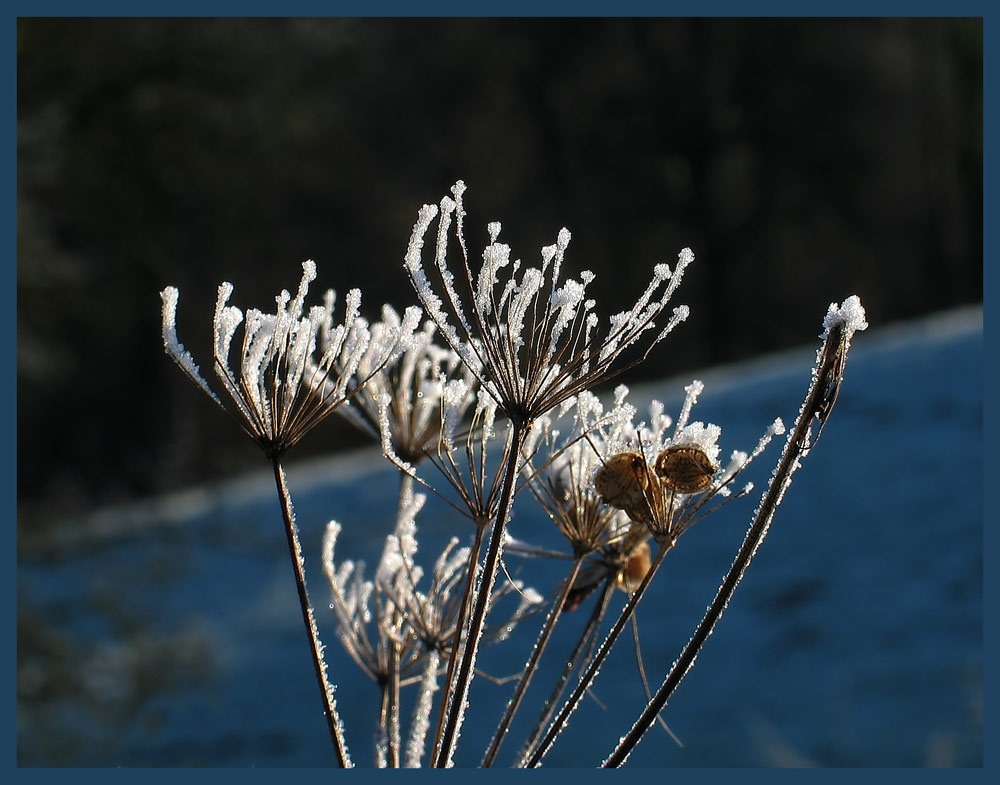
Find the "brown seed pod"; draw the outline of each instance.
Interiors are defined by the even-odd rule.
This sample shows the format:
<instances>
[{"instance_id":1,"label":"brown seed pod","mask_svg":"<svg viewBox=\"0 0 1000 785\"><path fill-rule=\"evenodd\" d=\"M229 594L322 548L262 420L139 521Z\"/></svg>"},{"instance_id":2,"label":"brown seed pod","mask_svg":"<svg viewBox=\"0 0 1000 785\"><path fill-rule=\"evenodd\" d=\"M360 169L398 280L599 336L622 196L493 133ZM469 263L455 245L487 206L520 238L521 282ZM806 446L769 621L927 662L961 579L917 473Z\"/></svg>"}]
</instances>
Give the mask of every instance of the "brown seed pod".
<instances>
[{"instance_id":1,"label":"brown seed pod","mask_svg":"<svg viewBox=\"0 0 1000 785\"><path fill-rule=\"evenodd\" d=\"M651 564L650 546L644 541L631 554L619 573L617 579L617 586L630 593L636 590L642 580L649 571Z\"/></svg>"},{"instance_id":2,"label":"brown seed pod","mask_svg":"<svg viewBox=\"0 0 1000 785\"><path fill-rule=\"evenodd\" d=\"M657 523L657 518L663 519L667 514L668 500L666 496L663 483L655 474L651 474L644 494L628 503L623 509L632 521L652 527L656 524L658 529L662 524L662 519Z\"/></svg>"},{"instance_id":3,"label":"brown seed pod","mask_svg":"<svg viewBox=\"0 0 1000 785\"><path fill-rule=\"evenodd\" d=\"M667 448L659 454L655 462L655 471L662 481L665 488L679 493L690 494L700 493L710 487L714 475L718 468L704 451L700 447L692 445L682 445Z\"/></svg>"},{"instance_id":4,"label":"brown seed pod","mask_svg":"<svg viewBox=\"0 0 1000 785\"><path fill-rule=\"evenodd\" d=\"M594 488L605 503L619 509L624 510L634 519L630 508L648 508L646 497L651 478L643 456L637 452L622 452L609 457L594 478Z\"/></svg>"}]
</instances>

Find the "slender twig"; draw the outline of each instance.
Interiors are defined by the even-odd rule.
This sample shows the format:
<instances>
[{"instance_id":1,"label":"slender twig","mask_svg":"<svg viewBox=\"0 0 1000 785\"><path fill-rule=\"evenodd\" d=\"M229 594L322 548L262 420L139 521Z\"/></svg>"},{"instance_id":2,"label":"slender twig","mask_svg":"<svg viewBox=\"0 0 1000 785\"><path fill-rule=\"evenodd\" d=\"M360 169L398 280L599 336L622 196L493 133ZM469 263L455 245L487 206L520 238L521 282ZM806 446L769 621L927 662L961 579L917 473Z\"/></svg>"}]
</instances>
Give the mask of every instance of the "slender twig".
<instances>
[{"instance_id":1,"label":"slender twig","mask_svg":"<svg viewBox=\"0 0 1000 785\"><path fill-rule=\"evenodd\" d=\"M282 510L288 544L294 573L301 612L310 641L310 652L324 704L324 711L338 764L342 768L352 767L343 736L341 721L337 713L333 687L327 678L326 665L323 656L323 646L320 640L306 586L304 570L304 562L290 494L286 482L279 455L275 455L272 460L277 491Z\"/></svg>"},{"instance_id":2,"label":"slender twig","mask_svg":"<svg viewBox=\"0 0 1000 785\"><path fill-rule=\"evenodd\" d=\"M633 633L634 649L636 657L636 666L647 702L653 699L652 697L645 671L645 667L641 651L641 644L638 626L638 615L634 614L631 620ZM674 733L660 716L657 716L657 721L664 730L679 747L684 746L678 736Z\"/></svg>"},{"instance_id":3,"label":"slender twig","mask_svg":"<svg viewBox=\"0 0 1000 785\"><path fill-rule=\"evenodd\" d=\"M544 704L541 712L528 738L522 746L515 767L524 768L527 761L533 753L542 734L553 716L570 677L580 661L585 649L587 653L583 658L583 662L588 659L596 643L596 637L615 587L615 575L611 572L604 581L604 586L591 614L581 633L579 638L551 692Z\"/></svg>"},{"instance_id":4,"label":"slender twig","mask_svg":"<svg viewBox=\"0 0 1000 785\"><path fill-rule=\"evenodd\" d=\"M673 541L667 537L657 540L657 552L648 571L630 597L628 602L603 643L583 673L577 686L566 703L552 722L536 749L526 762L526 767L537 767L554 743L558 735L566 725L599 671L609 653L634 612L668 551L672 549Z\"/></svg>"},{"instance_id":5,"label":"slender twig","mask_svg":"<svg viewBox=\"0 0 1000 785\"><path fill-rule=\"evenodd\" d=\"M669 672L663 684L630 730L603 764L606 769L621 766L652 724L691 667L724 611L750 563L767 534L772 520L795 471L815 443L811 433L816 417L821 430L838 395L847 349L843 324L835 324L829 330L814 377L795 425L789 436L771 481L737 555L716 596L694 634Z\"/></svg>"},{"instance_id":6,"label":"slender twig","mask_svg":"<svg viewBox=\"0 0 1000 785\"><path fill-rule=\"evenodd\" d=\"M484 563L480 586L476 595L467 638L461 654L461 661L453 682L449 682L448 691L451 700L447 719L439 741L435 767L447 767L450 762L461 719L464 713L478 648L483 632L493 585L498 571L506 523L513 503L515 480L517 476L521 451L531 423L513 421L512 426L511 447L504 466L498 513L493 525Z\"/></svg>"},{"instance_id":7,"label":"slender twig","mask_svg":"<svg viewBox=\"0 0 1000 785\"><path fill-rule=\"evenodd\" d=\"M389 766L389 756L388 752L390 745L388 728L389 724L390 702L390 684L388 679L384 678L379 685L380 696L379 713L379 718L375 728L374 749L375 764L377 768L385 768Z\"/></svg>"},{"instance_id":8,"label":"slender twig","mask_svg":"<svg viewBox=\"0 0 1000 785\"><path fill-rule=\"evenodd\" d=\"M399 670L399 658L400 654L398 642L391 641L389 647L389 676L387 685L388 701L387 723L388 757L387 763L389 768L399 768L400 736L399 707L399 691L400 687Z\"/></svg>"},{"instance_id":9,"label":"slender twig","mask_svg":"<svg viewBox=\"0 0 1000 785\"><path fill-rule=\"evenodd\" d=\"M548 642L565 605L566 599L572 589L585 555L581 552L574 559L568 575L551 607L534 648L522 672L514 693L496 730L481 765L485 768L492 766L515 714L519 707L542 655L546 649Z\"/></svg>"},{"instance_id":10,"label":"slender twig","mask_svg":"<svg viewBox=\"0 0 1000 785\"><path fill-rule=\"evenodd\" d=\"M463 632L465 628L470 604L473 596L474 583L477 571L476 567L485 535L485 526L477 522L475 538L469 553L465 584L454 634L445 681L446 686L453 684L464 641ZM450 698L454 697L449 689L443 694L434 738L435 742L431 756L432 766L438 759L444 734L444 730L450 707Z\"/></svg>"}]
</instances>

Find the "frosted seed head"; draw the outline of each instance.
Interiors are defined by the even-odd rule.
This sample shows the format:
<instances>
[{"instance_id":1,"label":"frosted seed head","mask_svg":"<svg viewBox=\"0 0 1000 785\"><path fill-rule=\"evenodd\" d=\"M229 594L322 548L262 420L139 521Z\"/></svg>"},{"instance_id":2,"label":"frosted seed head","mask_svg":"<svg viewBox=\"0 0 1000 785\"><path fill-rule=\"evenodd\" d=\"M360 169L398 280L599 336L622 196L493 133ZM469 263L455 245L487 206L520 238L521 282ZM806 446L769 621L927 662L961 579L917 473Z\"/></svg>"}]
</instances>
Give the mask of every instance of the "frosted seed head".
<instances>
[{"instance_id":1,"label":"frosted seed head","mask_svg":"<svg viewBox=\"0 0 1000 785\"><path fill-rule=\"evenodd\" d=\"M616 580L616 586L630 593L636 590L651 568L651 554L648 542L643 542L631 553L620 570Z\"/></svg>"},{"instance_id":2,"label":"frosted seed head","mask_svg":"<svg viewBox=\"0 0 1000 785\"><path fill-rule=\"evenodd\" d=\"M711 486L713 477L718 468L706 452L696 445L684 446L671 446L660 452L655 463L655 470L667 489L684 494L694 494L703 492Z\"/></svg>"},{"instance_id":3,"label":"frosted seed head","mask_svg":"<svg viewBox=\"0 0 1000 785\"><path fill-rule=\"evenodd\" d=\"M671 441L671 446L695 446L705 453L712 462L716 464L721 449L717 443L721 433L721 429L718 425L704 423L696 421L679 430Z\"/></svg>"},{"instance_id":4,"label":"frosted seed head","mask_svg":"<svg viewBox=\"0 0 1000 785\"><path fill-rule=\"evenodd\" d=\"M637 452L628 451L615 454L606 459L594 478L594 488L605 503L618 509L626 509L631 506L641 503L645 500L645 493L649 487L649 477L643 456Z\"/></svg>"}]
</instances>

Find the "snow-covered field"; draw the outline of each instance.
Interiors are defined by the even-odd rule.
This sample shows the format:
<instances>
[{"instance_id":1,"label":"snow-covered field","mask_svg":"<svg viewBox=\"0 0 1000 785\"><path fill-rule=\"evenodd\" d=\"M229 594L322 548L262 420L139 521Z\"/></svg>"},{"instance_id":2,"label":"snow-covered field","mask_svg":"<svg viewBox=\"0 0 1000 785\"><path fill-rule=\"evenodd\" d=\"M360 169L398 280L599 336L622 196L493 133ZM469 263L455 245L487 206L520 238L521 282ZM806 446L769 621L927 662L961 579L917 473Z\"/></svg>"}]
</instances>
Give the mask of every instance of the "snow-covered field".
<instances>
[{"instance_id":1,"label":"snow-covered field","mask_svg":"<svg viewBox=\"0 0 1000 785\"><path fill-rule=\"evenodd\" d=\"M712 638L662 716L685 745L679 748L660 728L653 728L628 763L637 766L982 766L983 650L983 311L976 307L856 336L840 400L820 442L796 477L770 533ZM18 759L21 766L325 766L334 763L307 649L270 472L102 513L64 528L57 541L23 551L19 560L19 666ZM321 533L331 517L344 525L337 556L376 560L394 515L397 478L375 450L287 467L307 561L307 572L354 761L370 766L378 693L339 648L319 560ZM780 439L755 465L757 490L694 527L669 556L637 615L642 654L653 690L688 639L732 560L781 447ZM816 347L698 374L707 386L691 417L722 425L722 450L750 449L776 415L791 425L805 392ZM547 766L597 766L636 718L644 702L631 641L622 639L584 705L545 762ZM511 690L480 678L474 688L456 763L476 766ZM566 616L499 760L504 766L516 750L586 611ZM421 551L429 562L451 535L469 536L470 526L433 497L417 520ZM528 622L506 643L483 651L479 667L496 677L516 672L528 654L538 625ZM516 508L511 530L519 539L560 547L551 525L525 496ZM565 563L508 558L507 567L541 592L552 593ZM634 404L657 398L676 414L687 377L633 389Z\"/></svg>"}]
</instances>

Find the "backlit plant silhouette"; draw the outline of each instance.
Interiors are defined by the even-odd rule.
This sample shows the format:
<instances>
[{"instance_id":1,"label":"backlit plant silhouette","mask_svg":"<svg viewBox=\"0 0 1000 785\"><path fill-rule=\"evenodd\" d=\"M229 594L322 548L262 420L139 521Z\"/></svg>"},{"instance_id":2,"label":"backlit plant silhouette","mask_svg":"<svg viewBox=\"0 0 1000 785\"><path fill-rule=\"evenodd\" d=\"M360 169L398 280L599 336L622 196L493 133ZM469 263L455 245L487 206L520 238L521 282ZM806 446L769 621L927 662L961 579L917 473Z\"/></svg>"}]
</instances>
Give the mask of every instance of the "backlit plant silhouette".
<instances>
[{"instance_id":1,"label":"backlit plant silhouette","mask_svg":"<svg viewBox=\"0 0 1000 785\"><path fill-rule=\"evenodd\" d=\"M334 322L334 293L306 311L305 300L316 266L306 261L297 295L281 292L275 315L228 306L232 284L221 284L214 319L214 369L227 398L216 395L176 336L177 289L163 290L163 339L167 354L257 443L273 466L304 621L337 763L352 766L305 580L304 562L281 458L320 421L336 410L380 439L385 456L401 471L397 514L372 577L352 559L333 560L340 524L330 521L321 557L339 639L356 666L377 685L379 711L373 750L379 767L453 766L482 644L508 645L513 627L541 618L536 644L525 656L508 704L496 724L481 765L493 766L560 618L593 597L593 610L514 762L519 768L540 766L595 679L664 561L686 531L721 507L753 491L736 480L785 427L776 419L749 453L735 449L722 461L722 427L690 419L703 384L692 382L675 420L654 400L642 420L622 384L606 404L591 391L642 361L688 316L687 306L669 306L693 255L684 248L673 266L654 264L649 284L627 311L604 318L589 292L594 274L562 275L571 234L563 228L535 265L523 265L499 239L502 225L490 222L481 264L471 263L464 232L464 184L460 180L438 204L421 207L402 263L421 305L398 313L385 305L377 322L363 319L357 289L347 294L344 320ZM666 676L644 710L603 761L605 767L621 766L661 712L717 623L771 524L795 471L816 443L837 399L853 333L868 326L858 297L829 306L808 392L736 557L706 615L674 663L656 663ZM532 497L566 540L569 570L549 602L506 572L502 554L543 554L506 531L516 495ZM473 523L471 532L457 532L427 572L418 562L417 517L427 498L416 485L443 497ZM414 684L418 692L405 741L400 713L400 691ZM616 586L628 598L599 645L600 633ZM229 364L233 339L242 322L244 335L235 369ZM519 598L498 622L493 607ZM432 246L431 261L423 261L424 244Z\"/></svg>"}]
</instances>

